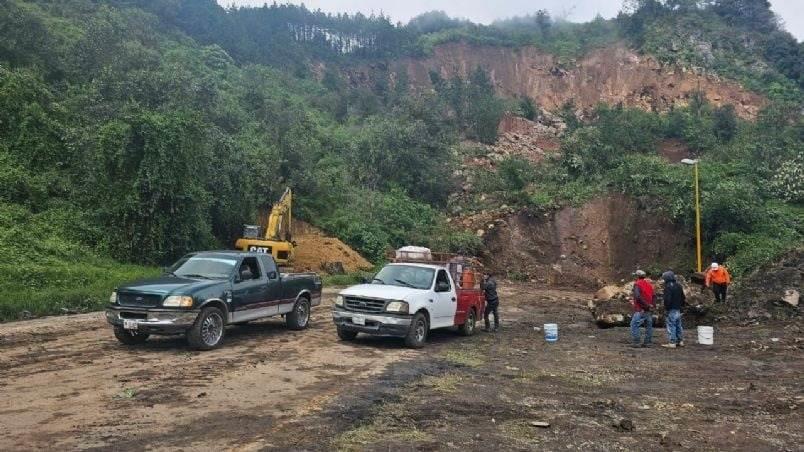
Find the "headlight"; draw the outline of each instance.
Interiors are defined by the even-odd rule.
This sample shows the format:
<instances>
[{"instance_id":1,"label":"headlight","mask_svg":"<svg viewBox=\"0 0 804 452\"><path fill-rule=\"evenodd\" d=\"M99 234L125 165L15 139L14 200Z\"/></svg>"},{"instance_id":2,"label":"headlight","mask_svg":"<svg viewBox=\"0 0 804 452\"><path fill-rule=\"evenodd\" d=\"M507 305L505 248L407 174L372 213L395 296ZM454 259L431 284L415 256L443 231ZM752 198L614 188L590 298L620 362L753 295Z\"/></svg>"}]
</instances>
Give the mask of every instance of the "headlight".
<instances>
[{"instance_id":1,"label":"headlight","mask_svg":"<svg viewBox=\"0 0 804 452\"><path fill-rule=\"evenodd\" d=\"M163 307L193 307L193 301L192 297L188 296L168 296L163 302Z\"/></svg>"},{"instance_id":2,"label":"headlight","mask_svg":"<svg viewBox=\"0 0 804 452\"><path fill-rule=\"evenodd\" d=\"M340 295L338 295L335 300L335 305L338 306L343 306L344 304L344 297Z\"/></svg>"},{"instance_id":3,"label":"headlight","mask_svg":"<svg viewBox=\"0 0 804 452\"><path fill-rule=\"evenodd\" d=\"M408 313L408 303L403 301L393 301L387 304L386 311L389 312L404 313Z\"/></svg>"},{"instance_id":4,"label":"headlight","mask_svg":"<svg viewBox=\"0 0 804 452\"><path fill-rule=\"evenodd\" d=\"M113 291L110 296L109 301L110 304L116 304L117 302L117 292L115 291Z\"/></svg>"}]
</instances>

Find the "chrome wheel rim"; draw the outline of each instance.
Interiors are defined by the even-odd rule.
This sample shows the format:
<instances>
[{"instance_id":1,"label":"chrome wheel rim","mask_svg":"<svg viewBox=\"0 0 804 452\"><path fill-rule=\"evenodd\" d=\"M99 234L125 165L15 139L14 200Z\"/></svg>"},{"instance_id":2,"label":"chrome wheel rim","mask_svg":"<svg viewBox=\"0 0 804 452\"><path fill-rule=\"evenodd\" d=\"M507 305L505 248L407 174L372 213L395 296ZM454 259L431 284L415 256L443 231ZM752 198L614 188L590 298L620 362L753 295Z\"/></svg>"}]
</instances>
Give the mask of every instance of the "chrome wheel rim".
<instances>
[{"instance_id":1,"label":"chrome wheel rim","mask_svg":"<svg viewBox=\"0 0 804 452\"><path fill-rule=\"evenodd\" d=\"M471 333L474 330L475 326L475 319L474 312L470 312L468 317L467 320L467 331Z\"/></svg>"},{"instance_id":2,"label":"chrome wheel rim","mask_svg":"<svg viewBox=\"0 0 804 452\"><path fill-rule=\"evenodd\" d=\"M299 324L302 326L306 325L309 319L309 311L305 302L300 302L297 307L297 313L299 320Z\"/></svg>"},{"instance_id":3,"label":"chrome wheel rim","mask_svg":"<svg viewBox=\"0 0 804 452\"><path fill-rule=\"evenodd\" d=\"M417 322L416 329L416 337L417 341L421 341L425 338L426 328L425 323L422 319Z\"/></svg>"},{"instance_id":4,"label":"chrome wheel rim","mask_svg":"<svg viewBox=\"0 0 804 452\"><path fill-rule=\"evenodd\" d=\"M210 313L203 321L201 328L201 335L202 339L206 345L215 345L221 338L223 331L223 321L221 317L218 313Z\"/></svg>"}]
</instances>

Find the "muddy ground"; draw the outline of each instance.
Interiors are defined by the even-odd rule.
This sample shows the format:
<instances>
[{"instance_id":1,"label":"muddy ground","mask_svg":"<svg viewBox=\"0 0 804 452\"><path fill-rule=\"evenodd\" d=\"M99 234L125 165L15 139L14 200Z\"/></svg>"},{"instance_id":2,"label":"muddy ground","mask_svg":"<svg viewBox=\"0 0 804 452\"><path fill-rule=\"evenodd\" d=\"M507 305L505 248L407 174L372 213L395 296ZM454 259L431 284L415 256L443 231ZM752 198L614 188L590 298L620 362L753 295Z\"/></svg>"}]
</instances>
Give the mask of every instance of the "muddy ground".
<instances>
[{"instance_id":1,"label":"muddy ground","mask_svg":"<svg viewBox=\"0 0 804 452\"><path fill-rule=\"evenodd\" d=\"M405 350L399 340L366 337L352 344L338 342L326 308L318 310L309 331L289 332L278 319L230 328L224 347L211 352L192 352L180 338L161 338L131 349L118 345L99 314L51 318L0 325L0 450L60 449L137 450L458 450L680 450L800 450L804 440L802 377L804 337L800 320L756 326L716 326L715 347L696 346L690 333L687 347L678 350L628 348L625 329L598 330L585 307L589 294L508 284L502 291L504 324L502 332L465 338L448 331L434 333L426 350ZM548 345L534 328L548 321L559 323L560 342ZM656 341L664 342L664 333L657 330ZM534 426L533 422L549 422L549 427Z\"/></svg>"}]
</instances>

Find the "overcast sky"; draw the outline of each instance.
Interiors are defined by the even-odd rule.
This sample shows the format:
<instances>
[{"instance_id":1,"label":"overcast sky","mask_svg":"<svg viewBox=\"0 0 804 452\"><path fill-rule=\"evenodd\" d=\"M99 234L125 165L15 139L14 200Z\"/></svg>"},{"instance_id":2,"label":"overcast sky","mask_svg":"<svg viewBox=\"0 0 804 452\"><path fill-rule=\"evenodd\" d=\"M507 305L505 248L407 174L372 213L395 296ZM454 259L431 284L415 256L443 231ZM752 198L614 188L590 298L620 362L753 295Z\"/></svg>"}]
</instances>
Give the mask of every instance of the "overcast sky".
<instances>
[{"instance_id":1,"label":"overcast sky","mask_svg":"<svg viewBox=\"0 0 804 452\"><path fill-rule=\"evenodd\" d=\"M288 3L304 3L310 10L320 9L327 12L362 12L366 14L383 12L395 21L407 22L411 18L423 12L434 10L445 10L450 16L467 18L475 22L488 23L495 19L532 13L539 9L547 9L553 17L566 19L576 22L588 21L598 14L606 18L614 17L620 9L623 1L617 0L420 0L311 0L299 1L293 0ZM787 29L800 41L804 40L804 0L771 0L772 8L784 21ZM217 0L223 6L236 5L257 5L270 4L274 0ZM287 1L277 0L280 4Z\"/></svg>"}]
</instances>

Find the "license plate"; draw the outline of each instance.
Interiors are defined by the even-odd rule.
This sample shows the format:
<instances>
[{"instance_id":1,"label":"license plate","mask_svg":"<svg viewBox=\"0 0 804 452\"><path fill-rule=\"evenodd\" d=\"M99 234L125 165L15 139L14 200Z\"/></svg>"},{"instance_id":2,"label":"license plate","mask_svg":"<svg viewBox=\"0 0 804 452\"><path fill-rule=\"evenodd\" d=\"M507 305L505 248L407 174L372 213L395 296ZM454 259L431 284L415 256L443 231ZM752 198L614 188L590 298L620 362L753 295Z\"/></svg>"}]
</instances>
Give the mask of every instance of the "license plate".
<instances>
[{"instance_id":1,"label":"license plate","mask_svg":"<svg viewBox=\"0 0 804 452\"><path fill-rule=\"evenodd\" d=\"M138 328L138 323L136 320L132 320L124 319L123 321L123 325L124 329L129 330L137 330Z\"/></svg>"},{"instance_id":2,"label":"license plate","mask_svg":"<svg viewBox=\"0 0 804 452\"><path fill-rule=\"evenodd\" d=\"M353 316L352 318L352 322L357 325L365 325L365 317L361 316Z\"/></svg>"}]
</instances>

